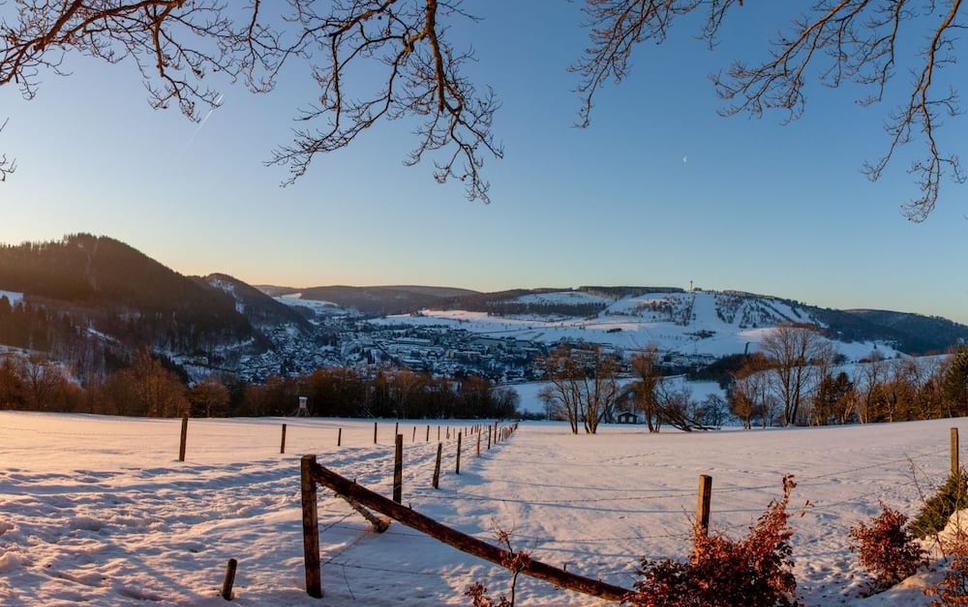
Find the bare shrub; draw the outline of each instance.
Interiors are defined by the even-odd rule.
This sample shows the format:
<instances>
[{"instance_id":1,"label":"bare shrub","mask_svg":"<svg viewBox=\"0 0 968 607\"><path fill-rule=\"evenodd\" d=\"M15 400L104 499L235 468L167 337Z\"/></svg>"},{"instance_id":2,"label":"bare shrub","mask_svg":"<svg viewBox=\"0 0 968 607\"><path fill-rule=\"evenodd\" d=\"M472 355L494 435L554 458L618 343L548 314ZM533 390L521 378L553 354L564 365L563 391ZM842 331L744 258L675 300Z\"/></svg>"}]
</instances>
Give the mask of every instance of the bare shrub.
<instances>
[{"instance_id":1,"label":"bare shrub","mask_svg":"<svg viewBox=\"0 0 968 607\"><path fill-rule=\"evenodd\" d=\"M530 554L524 551L516 552L511 543L512 532L499 528L495 532L499 542L506 548L507 554L500 564L512 572L510 584L510 594L494 598L487 594L487 589L483 584L476 582L465 591L464 595L470 598L472 607L514 607L516 598L516 584L520 573L530 561Z\"/></svg>"},{"instance_id":2,"label":"bare shrub","mask_svg":"<svg viewBox=\"0 0 968 607\"><path fill-rule=\"evenodd\" d=\"M796 581L793 573L792 548L790 542L793 532L788 523L789 515L787 510L791 494L796 485L791 475L783 478L783 496L772 502L751 528L747 537L735 541L721 534L705 535L697 530L692 552L687 563L667 559L655 561L643 559L639 571L642 577L635 585L635 591L626 596L625 601L633 607L794 607L800 604L796 600Z\"/></svg>"},{"instance_id":3,"label":"bare shrub","mask_svg":"<svg viewBox=\"0 0 968 607\"><path fill-rule=\"evenodd\" d=\"M925 593L936 598L931 602L931 607L963 607L968 605L968 538L964 533L959 531L953 541L947 545L950 559L948 563L948 570L942 580L936 587L927 589Z\"/></svg>"},{"instance_id":4,"label":"bare shrub","mask_svg":"<svg viewBox=\"0 0 968 607\"><path fill-rule=\"evenodd\" d=\"M917 543L914 536L907 528L908 517L898 511L889 508L882 504L881 513L871 519L870 524L862 522L850 529L851 550L858 554L859 562L873 578L871 588L874 592L889 588L913 574L927 563L925 551Z\"/></svg>"}]
</instances>

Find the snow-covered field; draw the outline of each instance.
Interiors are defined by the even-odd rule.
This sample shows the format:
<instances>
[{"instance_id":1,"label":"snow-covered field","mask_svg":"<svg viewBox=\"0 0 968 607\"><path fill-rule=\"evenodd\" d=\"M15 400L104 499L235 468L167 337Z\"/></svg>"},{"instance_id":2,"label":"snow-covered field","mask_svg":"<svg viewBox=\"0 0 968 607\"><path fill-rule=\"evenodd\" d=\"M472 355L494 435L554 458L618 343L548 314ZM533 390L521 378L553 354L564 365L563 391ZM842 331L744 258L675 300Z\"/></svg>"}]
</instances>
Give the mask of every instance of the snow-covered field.
<instances>
[{"instance_id":1,"label":"snow-covered field","mask_svg":"<svg viewBox=\"0 0 968 607\"><path fill-rule=\"evenodd\" d=\"M320 521L325 599L317 602L303 594L298 455L318 452L320 463L385 494L390 494L392 421L381 423L380 445L372 445L372 421L281 419L191 420L186 463L176 462L180 421L4 412L0 414L0 605L12 605L223 605L217 593L227 558L239 559L236 605L410 605L466 604L463 589L478 579L497 592L506 590L506 573L397 524L378 536L344 503L320 489ZM607 426L599 436L571 436L562 424L526 422L512 438L477 459L466 441L461 476L453 474L454 441L445 443L445 471L439 492L430 487L437 428L427 444L422 423L412 444L412 422L400 422L405 444L404 501L415 509L470 533L489 539L494 526L512 529L515 547L531 550L536 558L618 584L631 586L637 558L686 555L698 474L713 475L712 527L739 534L779 492L783 473L797 475L796 504L811 500L804 517L793 519L796 568L805 605L927 605L918 590L897 593L886 599L856 600L864 580L847 548L847 527L877 511L879 500L911 513L919 502L908 459L918 465L921 483L933 485L946 473L948 427L968 428L968 419L836 428L651 435L627 426ZM597 601L525 578L519 586L520 605L589 605ZM280 423L288 423L288 455L278 455ZM343 447L336 448L337 427L343 427Z\"/></svg>"}]
</instances>

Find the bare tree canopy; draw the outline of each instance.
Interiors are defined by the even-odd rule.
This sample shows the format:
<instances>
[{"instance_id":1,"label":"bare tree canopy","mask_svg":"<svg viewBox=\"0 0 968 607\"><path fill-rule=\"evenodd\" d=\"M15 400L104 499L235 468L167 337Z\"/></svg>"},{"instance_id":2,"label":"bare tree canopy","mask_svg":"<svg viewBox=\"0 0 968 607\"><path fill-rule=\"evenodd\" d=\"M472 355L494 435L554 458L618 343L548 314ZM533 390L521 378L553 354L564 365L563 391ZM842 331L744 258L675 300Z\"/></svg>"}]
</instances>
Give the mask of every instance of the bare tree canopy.
<instances>
[{"instance_id":1,"label":"bare tree canopy","mask_svg":"<svg viewBox=\"0 0 968 607\"><path fill-rule=\"evenodd\" d=\"M449 25L459 19L474 20L459 0L290 0L286 3L251 0L242 6L217 0L18 0L0 24L0 85L16 85L27 99L33 97L45 73L61 74L65 55L80 54L113 63L132 62L140 70L155 108L176 104L185 115L197 120L203 108L219 105L218 76L243 83L256 93L271 90L284 63L295 60L308 62L319 91L316 102L300 111L293 141L276 149L268 163L288 166L291 181L303 175L317 155L348 147L362 132L382 121L404 119L414 123L415 144L406 162L411 165L432 156L436 181L461 180L469 198L488 202L488 183L482 173L485 161L504 155L491 127L499 104L491 88L469 80L464 68L473 57L470 41L452 42ZM923 221L935 207L943 180L966 181L956 154L943 151L937 136L942 119L959 113L957 92L944 84L942 70L957 60L955 34L965 27L962 0L814 0L806 9L790 7L796 14L784 33L769 44L767 59L757 63L735 63L713 78L716 90L726 104L721 113L759 115L777 109L790 121L804 114L807 82L813 78L833 88L849 82L869 90L859 101L866 106L882 101L898 67L915 66L903 102L888 116L885 154L864 166L869 178L877 181L903 145L916 141L925 148L910 168L921 194L903 206L910 220ZM633 53L643 42L662 43L673 26L694 13L704 17L700 34L713 47L727 19L740 12L744 0L583 0L589 43L571 68L578 75L578 124L589 125L595 95L605 84L622 81L630 71ZM371 90L365 90L347 74L380 71ZM10 172L13 163L0 156L0 180Z\"/></svg>"}]
</instances>

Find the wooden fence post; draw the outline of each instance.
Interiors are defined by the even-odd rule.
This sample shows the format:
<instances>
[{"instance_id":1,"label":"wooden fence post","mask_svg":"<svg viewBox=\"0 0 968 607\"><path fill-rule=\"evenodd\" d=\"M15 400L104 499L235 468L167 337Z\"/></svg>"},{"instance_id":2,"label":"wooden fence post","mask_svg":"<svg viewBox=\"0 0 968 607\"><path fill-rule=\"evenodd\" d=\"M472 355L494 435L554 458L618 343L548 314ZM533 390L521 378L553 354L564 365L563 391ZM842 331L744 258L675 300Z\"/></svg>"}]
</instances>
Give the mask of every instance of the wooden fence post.
<instances>
[{"instance_id":1,"label":"wooden fence post","mask_svg":"<svg viewBox=\"0 0 968 607\"><path fill-rule=\"evenodd\" d=\"M436 456L436 461L433 476L432 485L434 489L439 489L439 480L441 463L442 449L442 442L438 442L438 446Z\"/></svg>"},{"instance_id":2,"label":"wooden fence post","mask_svg":"<svg viewBox=\"0 0 968 607\"><path fill-rule=\"evenodd\" d=\"M376 444L377 444L377 422L374 422L374 430L373 443Z\"/></svg>"},{"instance_id":3,"label":"wooden fence post","mask_svg":"<svg viewBox=\"0 0 968 607\"><path fill-rule=\"evenodd\" d=\"M223 599L228 601L232 600L232 594L237 568L237 560L233 558L230 558L227 563L222 589L220 595Z\"/></svg>"},{"instance_id":4,"label":"wooden fence post","mask_svg":"<svg viewBox=\"0 0 968 607\"><path fill-rule=\"evenodd\" d=\"M712 484L712 477L707 475L699 475L699 490L697 508L697 517L696 524L699 532L704 536L708 534L710 515Z\"/></svg>"},{"instance_id":5,"label":"wooden fence post","mask_svg":"<svg viewBox=\"0 0 968 607\"><path fill-rule=\"evenodd\" d=\"M338 428L338 435L337 446L340 447L341 445L341 443L342 427Z\"/></svg>"},{"instance_id":6,"label":"wooden fence post","mask_svg":"<svg viewBox=\"0 0 968 607\"><path fill-rule=\"evenodd\" d=\"M457 443L456 462L455 473L459 475L460 473L461 448L462 440L462 433L458 431L457 438Z\"/></svg>"},{"instance_id":7,"label":"wooden fence post","mask_svg":"<svg viewBox=\"0 0 968 607\"><path fill-rule=\"evenodd\" d=\"M476 455L479 459L480 456L481 444L481 437L480 433L477 433Z\"/></svg>"},{"instance_id":8,"label":"wooden fence post","mask_svg":"<svg viewBox=\"0 0 968 607\"><path fill-rule=\"evenodd\" d=\"M954 427L950 429L950 449L951 473L955 477L959 472L960 468L959 457L959 439L958 428Z\"/></svg>"},{"instance_id":9,"label":"wooden fence post","mask_svg":"<svg viewBox=\"0 0 968 607\"><path fill-rule=\"evenodd\" d=\"M416 439L416 433L417 429L415 425L413 428L412 439L412 443L415 443Z\"/></svg>"},{"instance_id":10,"label":"wooden fence post","mask_svg":"<svg viewBox=\"0 0 968 607\"><path fill-rule=\"evenodd\" d=\"M437 440L440 441L441 437L441 427L439 424L437 427Z\"/></svg>"},{"instance_id":11,"label":"wooden fence post","mask_svg":"<svg viewBox=\"0 0 968 607\"><path fill-rule=\"evenodd\" d=\"M394 435L395 437L398 433L399 435L399 422L396 422L395 424Z\"/></svg>"},{"instance_id":12,"label":"wooden fence post","mask_svg":"<svg viewBox=\"0 0 968 607\"><path fill-rule=\"evenodd\" d=\"M285 454L287 424L282 424L280 454Z\"/></svg>"},{"instance_id":13,"label":"wooden fence post","mask_svg":"<svg viewBox=\"0 0 968 607\"><path fill-rule=\"evenodd\" d=\"M488 429L488 430L487 450L490 450L492 437L491 436L492 429L490 425L489 424Z\"/></svg>"},{"instance_id":14,"label":"wooden fence post","mask_svg":"<svg viewBox=\"0 0 968 607\"><path fill-rule=\"evenodd\" d=\"M393 501L397 503L402 503L402 465L403 443L403 435L397 434L395 440L395 454L393 478Z\"/></svg>"},{"instance_id":15,"label":"wooden fence post","mask_svg":"<svg viewBox=\"0 0 968 607\"><path fill-rule=\"evenodd\" d=\"M429 442L430 434L430 426L429 423L426 427L426 435L425 442Z\"/></svg>"},{"instance_id":16,"label":"wooden fence post","mask_svg":"<svg viewBox=\"0 0 968 607\"><path fill-rule=\"evenodd\" d=\"M301 489L303 534L305 573L306 590L307 594L315 598L322 598L320 563L316 481L313 476L313 468L316 464L316 455L304 455L301 460Z\"/></svg>"},{"instance_id":17,"label":"wooden fence post","mask_svg":"<svg viewBox=\"0 0 968 607\"><path fill-rule=\"evenodd\" d=\"M180 463L185 461L187 437L188 421L188 415L182 417L182 420L180 436L179 459Z\"/></svg>"}]
</instances>

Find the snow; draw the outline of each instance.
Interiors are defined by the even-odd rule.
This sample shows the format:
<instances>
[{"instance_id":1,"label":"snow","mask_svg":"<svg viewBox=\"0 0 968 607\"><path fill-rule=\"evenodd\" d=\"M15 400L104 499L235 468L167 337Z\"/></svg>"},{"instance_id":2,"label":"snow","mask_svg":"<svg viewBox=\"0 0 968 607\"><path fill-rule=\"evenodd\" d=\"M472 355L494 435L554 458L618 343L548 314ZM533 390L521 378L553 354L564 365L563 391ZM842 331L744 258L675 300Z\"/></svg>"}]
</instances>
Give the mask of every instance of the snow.
<instances>
[{"instance_id":1,"label":"snow","mask_svg":"<svg viewBox=\"0 0 968 607\"><path fill-rule=\"evenodd\" d=\"M8 291L0 289L0 298L6 297L11 305L14 306L22 302L24 298L24 294L19 292Z\"/></svg>"},{"instance_id":2,"label":"snow","mask_svg":"<svg viewBox=\"0 0 968 607\"><path fill-rule=\"evenodd\" d=\"M318 491L325 600L316 602L303 592L298 456L317 452L320 463L388 496L391 486L392 420L381 421L380 445L372 445L372 420L269 418L190 421L187 462L176 462L180 421L0 411L0 605L137 605L148 599L165 605L225 605L217 595L227 558L239 559L235 605L412 605L467 604L462 592L475 580L498 592L507 591L507 573L395 523L384 535L373 534L357 514L323 488ZM598 436L571 436L563 423L523 423L513 438L476 458L466 438L461 476L453 474L454 440L447 441L440 491L430 488L436 432L424 443L425 422L400 422L405 441L404 502L435 519L488 540L495 526L513 529L512 543L541 560L621 585L632 585L638 557L685 557L698 474L713 475L712 529L738 535L778 495L783 473L797 474L796 507L810 501L803 517L792 518L794 553L801 597L807 607L833 605L927 606L920 592L902 590L861 601L864 578L847 548L847 528L877 512L879 500L911 514L920 501L911 474L911 461L919 468L919 482L930 488L946 475L948 427L968 428L968 419L833 428L648 434L637 427L607 425ZM517 589L521 605L597 605L601 602L524 578ZM278 455L280 423L288 423L288 455ZM343 427L343 447L336 448L336 428ZM416 445L411 443L413 423L418 428Z\"/></svg>"},{"instance_id":3,"label":"snow","mask_svg":"<svg viewBox=\"0 0 968 607\"><path fill-rule=\"evenodd\" d=\"M346 314L347 311L336 304L332 302L321 300L303 299L301 293L293 293L274 298L278 301L288 306L309 308L317 314L326 315L337 315Z\"/></svg>"},{"instance_id":4,"label":"snow","mask_svg":"<svg viewBox=\"0 0 968 607\"><path fill-rule=\"evenodd\" d=\"M649 345L656 345L661 352L691 357L715 358L755 350L775 325L790 321L815 323L783 302L769 298L740 299L738 311L730 319L729 294L704 292L690 293L658 293L620 298L592 318L539 315L499 315L463 310L423 310L416 314L388 316L371 322L383 325L441 326L480 334L515 338L549 344L562 341L595 343L622 350L639 350ZM893 358L898 353L885 343L830 341L834 347L852 361L868 358L875 349L886 358ZM557 292L523 297L570 296L579 295L600 298L596 295L578 292ZM743 319L763 324L759 326L746 326ZM751 310L745 317L743 310Z\"/></svg>"}]
</instances>

